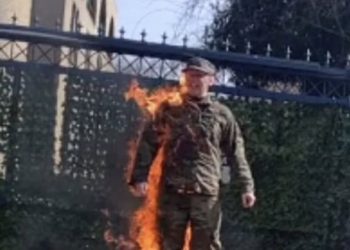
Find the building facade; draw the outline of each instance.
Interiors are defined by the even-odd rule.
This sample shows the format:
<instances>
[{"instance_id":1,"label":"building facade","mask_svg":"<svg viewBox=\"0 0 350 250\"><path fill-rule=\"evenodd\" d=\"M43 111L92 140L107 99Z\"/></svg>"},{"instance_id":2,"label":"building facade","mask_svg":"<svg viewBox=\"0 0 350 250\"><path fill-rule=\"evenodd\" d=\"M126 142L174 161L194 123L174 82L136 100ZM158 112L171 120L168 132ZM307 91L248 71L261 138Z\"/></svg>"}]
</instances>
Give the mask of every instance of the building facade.
<instances>
[{"instance_id":1,"label":"building facade","mask_svg":"<svg viewBox=\"0 0 350 250\"><path fill-rule=\"evenodd\" d=\"M65 31L77 31L79 28L82 33L93 34L103 34L107 36L114 36L114 32L117 22L117 7L114 0L10 0L0 0L0 23L13 23L13 17L16 17L16 24L26 26L37 26L56 29L59 28Z\"/></svg>"},{"instance_id":2,"label":"building facade","mask_svg":"<svg viewBox=\"0 0 350 250\"><path fill-rule=\"evenodd\" d=\"M118 18L115 0L0 0L0 23L5 24L9 24L14 23L21 26L40 27L52 29L62 30L66 32L79 32L83 34L96 35L100 35L110 37L114 37ZM29 61L37 63L48 63L57 62L62 66L82 68L89 70L96 69L103 65L111 66L114 63L106 52L97 53L93 56L89 55L90 51L81 50L77 51L66 48L53 49L46 45L42 45L28 44L24 42L16 42L17 46L11 46L4 41L0 41L0 60L4 60L13 59L24 62ZM55 172L60 172L59 166L61 161L61 157L60 153L61 143L60 139L63 133L64 113L64 105L66 101L66 87L67 83L64 75L60 75L54 82L56 86L57 107L56 112L55 135L56 141L54 146L55 155L53 156L55 163ZM0 178L5 177L5 171L3 164L5 156L0 152ZM43 58L42 53L48 49Z\"/></svg>"}]
</instances>

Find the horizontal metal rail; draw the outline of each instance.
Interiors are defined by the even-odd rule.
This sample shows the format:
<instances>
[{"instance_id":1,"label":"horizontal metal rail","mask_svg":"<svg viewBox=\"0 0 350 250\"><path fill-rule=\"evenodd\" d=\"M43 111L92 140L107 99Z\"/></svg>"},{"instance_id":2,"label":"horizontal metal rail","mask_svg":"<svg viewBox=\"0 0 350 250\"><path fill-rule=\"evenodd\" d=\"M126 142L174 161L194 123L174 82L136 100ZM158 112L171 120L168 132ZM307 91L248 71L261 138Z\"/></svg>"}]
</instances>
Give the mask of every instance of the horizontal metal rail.
<instances>
[{"instance_id":1,"label":"horizontal metal rail","mask_svg":"<svg viewBox=\"0 0 350 250\"><path fill-rule=\"evenodd\" d=\"M54 46L65 46L73 48L88 49L113 53L122 53L144 57L154 57L182 61L191 56L201 56L211 60L220 67L231 67L238 69L251 70L257 72L264 72L272 74L280 74L309 77L314 78L321 78L329 80L337 80L346 81L350 80L350 71L346 69L325 67L320 65L319 63L296 60L290 60L265 56L249 55L241 53L214 51L209 50L162 44L118 38L110 38L99 36L95 36L77 33L72 33L55 30L0 24L0 39L3 39L33 43L48 44Z\"/></svg>"}]
</instances>

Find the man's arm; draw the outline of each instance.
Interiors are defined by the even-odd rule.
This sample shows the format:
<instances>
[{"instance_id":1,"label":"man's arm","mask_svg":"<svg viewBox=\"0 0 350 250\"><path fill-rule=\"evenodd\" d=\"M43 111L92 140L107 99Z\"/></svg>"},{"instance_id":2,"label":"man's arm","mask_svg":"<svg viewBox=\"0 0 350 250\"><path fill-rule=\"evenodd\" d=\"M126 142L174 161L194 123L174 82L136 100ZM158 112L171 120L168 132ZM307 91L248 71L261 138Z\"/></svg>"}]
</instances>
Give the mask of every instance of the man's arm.
<instances>
[{"instance_id":1,"label":"man's arm","mask_svg":"<svg viewBox=\"0 0 350 250\"><path fill-rule=\"evenodd\" d=\"M161 145L161 140L163 139L163 135L164 121L163 112L165 108L165 104L161 105L153 120L150 115L149 118L145 125L144 129L141 136L136 155L133 170L128 184L133 187L133 190L137 192L135 194L138 196L145 196L147 192L148 186L147 184L148 180L149 171L152 164L157 155L159 149Z\"/></svg>"},{"instance_id":2,"label":"man's arm","mask_svg":"<svg viewBox=\"0 0 350 250\"><path fill-rule=\"evenodd\" d=\"M234 169L237 173L238 180L241 186L242 192L242 201L244 207L251 207L255 204L254 186L254 182L251 171L250 167L247 161L245 151L244 140L239 126L237 122L231 112L228 112L227 117L227 123L225 127L223 136L224 140L223 144L227 158L229 163Z\"/></svg>"},{"instance_id":3,"label":"man's arm","mask_svg":"<svg viewBox=\"0 0 350 250\"><path fill-rule=\"evenodd\" d=\"M134 167L129 183L130 185L134 185L140 183L147 182L148 176L149 171L154 159L155 159L157 152L159 148L159 135L155 121L149 120L146 124L141 136L135 160Z\"/></svg>"},{"instance_id":4,"label":"man's arm","mask_svg":"<svg viewBox=\"0 0 350 250\"><path fill-rule=\"evenodd\" d=\"M232 125L233 126L232 131L233 129L233 139L232 137L233 142L234 158L236 162L235 166L237 167L237 170L239 181L241 184L243 193L252 192L254 192L254 182L251 171L250 167L247 161L245 151L244 140L240 129L238 124L235 120Z\"/></svg>"}]
</instances>

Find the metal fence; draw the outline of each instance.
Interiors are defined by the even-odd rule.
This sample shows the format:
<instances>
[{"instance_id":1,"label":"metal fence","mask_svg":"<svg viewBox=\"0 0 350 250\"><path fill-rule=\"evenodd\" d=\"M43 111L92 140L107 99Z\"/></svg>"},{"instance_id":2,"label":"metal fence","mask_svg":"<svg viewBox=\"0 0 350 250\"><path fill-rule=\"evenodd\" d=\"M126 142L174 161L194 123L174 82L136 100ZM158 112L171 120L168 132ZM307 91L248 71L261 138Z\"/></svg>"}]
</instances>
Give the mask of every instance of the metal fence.
<instances>
[{"instance_id":1,"label":"metal fence","mask_svg":"<svg viewBox=\"0 0 350 250\"><path fill-rule=\"evenodd\" d=\"M167 45L165 39L159 44L146 42L144 36L140 41L128 40L122 36L116 39L50 30L0 24L0 165L4 173L5 187L4 224L9 226L4 232L12 232L11 236L4 234L0 240L4 249L11 249L15 241L19 249L97 249L105 249L101 236L107 219L100 210L112 206L117 220L126 222L129 212L139 203L130 196L124 183L124 167L127 161L126 146L137 124L137 108L131 103L125 102L123 96L131 79L137 77L144 86L153 87L170 82L176 81L184 60L191 56L202 56L212 60L219 69L218 80L219 84L213 89L216 94L230 98L252 99L256 101L269 101L296 102L320 105L350 106L349 98L350 88L348 84L350 77L348 69L334 68L307 61L298 61L287 58L273 58L269 53L263 56L232 52L190 48L185 44L179 46ZM50 242L56 242L54 247Z\"/></svg>"}]
</instances>

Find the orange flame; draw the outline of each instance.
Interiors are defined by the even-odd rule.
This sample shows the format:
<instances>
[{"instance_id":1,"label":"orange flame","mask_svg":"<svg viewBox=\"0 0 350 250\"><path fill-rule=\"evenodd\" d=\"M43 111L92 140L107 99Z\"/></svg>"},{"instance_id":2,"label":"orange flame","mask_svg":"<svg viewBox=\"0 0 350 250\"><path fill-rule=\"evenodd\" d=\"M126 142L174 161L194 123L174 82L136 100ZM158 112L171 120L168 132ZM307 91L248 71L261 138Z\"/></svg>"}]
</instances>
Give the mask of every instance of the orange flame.
<instances>
[{"instance_id":1,"label":"orange flame","mask_svg":"<svg viewBox=\"0 0 350 250\"><path fill-rule=\"evenodd\" d=\"M179 86L165 86L156 90L152 93L145 89L139 88L139 84L136 80L132 80L129 91L125 93L125 99L128 100L132 99L136 101L136 102L143 111L147 111L153 118L157 111L161 104L162 104L166 101L171 105L181 105L182 101L181 94L185 93L185 88L183 84Z\"/></svg>"},{"instance_id":2,"label":"orange flame","mask_svg":"<svg viewBox=\"0 0 350 250\"><path fill-rule=\"evenodd\" d=\"M165 156L164 151L164 147L161 147L151 167L148 181L149 185L149 189L143 206L136 212L131 224L131 235L137 242L140 246L142 250L161 250L160 234L158 230L158 203L160 194L161 178L163 170L163 163ZM140 88L137 82L133 81L128 92L124 95L127 100L133 99L145 113L150 114L154 118L157 111L161 105L166 101L171 105L182 105L182 100L181 95L185 90L184 84L180 84L180 86L172 87L167 86L159 89L151 93L148 90ZM132 170L130 169L133 165L138 144L138 140L137 140L130 144L129 154L130 160L129 167L129 174ZM188 227L186 233L184 250L189 250L189 244L191 236L190 227ZM182 79L179 83L183 83Z\"/></svg>"},{"instance_id":3,"label":"orange flame","mask_svg":"<svg viewBox=\"0 0 350 250\"><path fill-rule=\"evenodd\" d=\"M133 219L132 224L132 237L137 241L140 246L142 250L160 250L160 235L158 231L158 220L157 216L158 212L158 201L160 189L160 181L162 173L162 163L164 159L163 149L162 147L159 151L157 156L151 167L149 177L149 188L143 207L137 211Z\"/></svg>"},{"instance_id":4,"label":"orange flame","mask_svg":"<svg viewBox=\"0 0 350 250\"><path fill-rule=\"evenodd\" d=\"M185 241L183 250L190 250L191 233L191 227L192 226L188 225L186 231L185 237Z\"/></svg>"}]
</instances>

